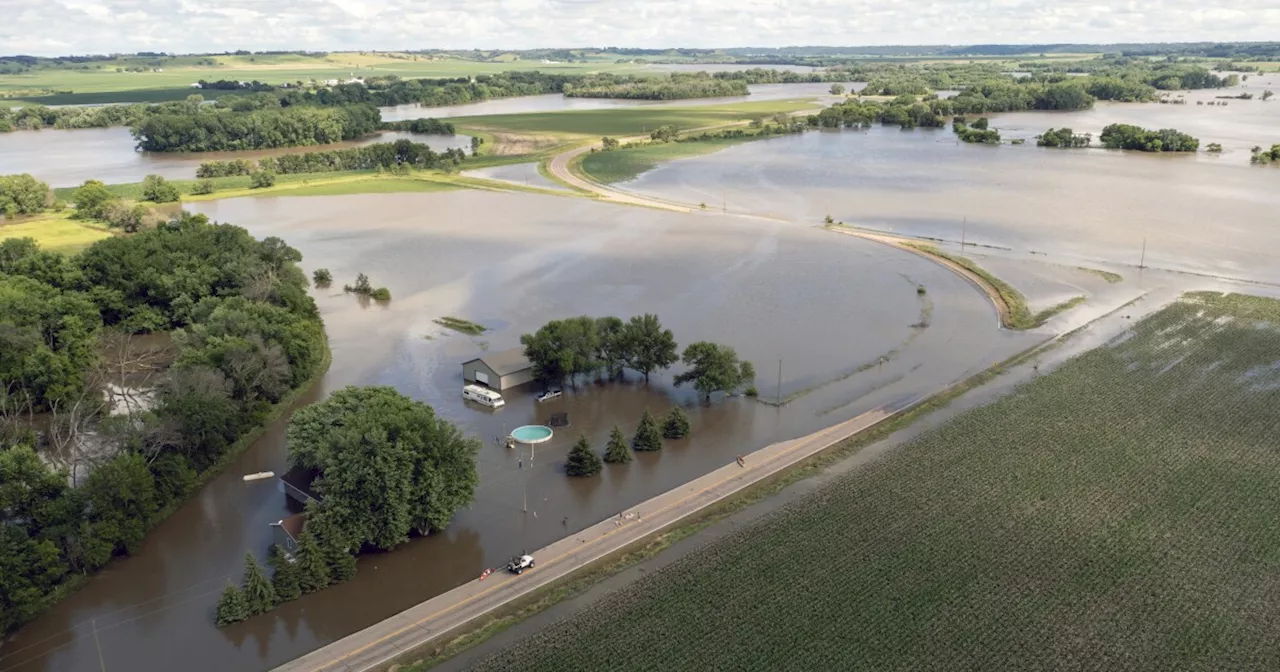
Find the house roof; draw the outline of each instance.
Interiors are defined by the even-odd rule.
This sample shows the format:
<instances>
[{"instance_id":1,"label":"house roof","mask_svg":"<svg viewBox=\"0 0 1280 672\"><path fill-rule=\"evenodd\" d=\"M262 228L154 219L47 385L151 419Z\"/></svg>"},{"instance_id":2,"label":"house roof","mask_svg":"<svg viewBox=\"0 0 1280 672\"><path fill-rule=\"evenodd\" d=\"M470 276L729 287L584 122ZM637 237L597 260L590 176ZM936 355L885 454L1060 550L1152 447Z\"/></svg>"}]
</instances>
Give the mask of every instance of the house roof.
<instances>
[{"instance_id":1,"label":"house roof","mask_svg":"<svg viewBox=\"0 0 1280 672\"><path fill-rule=\"evenodd\" d=\"M323 500L322 497L311 488L312 484L315 479L319 477L321 471L314 469L309 469L299 466L294 466L281 476L280 480L300 491L308 497L317 501Z\"/></svg>"},{"instance_id":2,"label":"house roof","mask_svg":"<svg viewBox=\"0 0 1280 672\"><path fill-rule=\"evenodd\" d=\"M299 513L283 519L276 524L282 528L292 539L297 540L302 531L307 518L307 513Z\"/></svg>"},{"instance_id":3,"label":"house roof","mask_svg":"<svg viewBox=\"0 0 1280 672\"><path fill-rule=\"evenodd\" d=\"M464 366L476 361L482 362L497 375L504 376L528 369L532 367L532 363L526 358L522 346L512 349L488 353L478 358L464 362Z\"/></svg>"}]
</instances>

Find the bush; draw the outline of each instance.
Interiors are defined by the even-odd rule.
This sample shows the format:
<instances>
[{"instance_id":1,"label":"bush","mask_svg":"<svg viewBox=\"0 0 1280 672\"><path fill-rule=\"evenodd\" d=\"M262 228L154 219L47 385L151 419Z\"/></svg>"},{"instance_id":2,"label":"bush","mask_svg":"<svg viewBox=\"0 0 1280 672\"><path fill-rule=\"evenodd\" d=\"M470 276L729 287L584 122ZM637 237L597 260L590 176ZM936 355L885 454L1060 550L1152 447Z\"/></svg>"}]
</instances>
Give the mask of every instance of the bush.
<instances>
[{"instance_id":1,"label":"bush","mask_svg":"<svg viewBox=\"0 0 1280 672\"><path fill-rule=\"evenodd\" d=\"M662 448L662 436L652 415L646 408L632 441L633 448L638 451L655 451Z\"/></svg>"},{"instance_id":2,"label":"bush","mask_svg":"<svg viewBox=\"0 0 1280 672\"><path fill-rule=\"evenodd\" d=\"M747 397L755 398L759 396L759 392L755 385L749 385L746 389L744 393Z\"/></svg>"},{"instance_id":3,"label":"bush","mask_svg":"<svg viewBox=\"0 0 1280 672\"><path fill-rule=\"evenodd\" d=\"M191 193L194 195L206 195L215 193L216 189L215 184L212 179L201 179L192 188Z\"/></svg>"},{"instance_id":4,"label":"bush","mask_svg":"<svg viewBox=\"0 0 1280 672\"><path fill-rule=\"evenodd\" d=\"M332 276L330 272L327 268L321 268L313 272L313 281L316 286L322 287L326 287L330 285L332 281Z\"/></svg>"},{"instance_id":5,"label":"bush","mask_svg":"<svg viewBox=\"0 0 1280 672\"><path fill-rule=\"evenodd\" d=\"M370 292L369 296L375 300L380 301L387 301L391 300L391 294L386 287L380 287Z\"/></svg>"},{"instance_id":6,"label":"bush","mask_svg":"<svg viewBox=\"0 0 1280 672\"><path fill-rule=\"evenodd\" d=\"M275 182L275 174L269 171L261 170L251 173L250 180L250 188L254 189L263 188L268 188L274 186Z\"/></svg>"},{"instance_id":7,"label":"bush","mask_svg":"<svg viewBox=\"0 0 1280 672\"><path fill-rule=\"evenodd\" d=\"M144 178L142 185L143 200L159 203L175 202L181 199L179 189L160 175L149 175Z\"/></svg>"},{"instance_id":8,"label":"bush","mask_svg":"<svg viewBox=\"0 0 1280 672\"><path fill-rule=\"evenodd\" d=\"M690 423L688 417L680 407L674 407L666 419L663 434L664 438L669 439L680 439L689 435L690 431Z\"/></svg>"},{"instance_id":9,"label":"bush","mask_svg":"<svg viewBox=\"0 0 1280 672\"><path fill-rule=\"evenodd\" d=\"M601 460L591 448L584 434L579 439L569 453L566 464L566 471L570 476L579 477L591 476L600 472L602 467Z\"/></svg>"},{"instance_id":10,"label":"bush","mask_svg":"<svg viewBox=\"0 0 1280 672\"><path fill-rule=\"evenodd\" d=\"M1212 153L1220 153L1224 150L1220 143L1209 143L1206 148L1206 151Z\"/></svg>"}]
</instances>

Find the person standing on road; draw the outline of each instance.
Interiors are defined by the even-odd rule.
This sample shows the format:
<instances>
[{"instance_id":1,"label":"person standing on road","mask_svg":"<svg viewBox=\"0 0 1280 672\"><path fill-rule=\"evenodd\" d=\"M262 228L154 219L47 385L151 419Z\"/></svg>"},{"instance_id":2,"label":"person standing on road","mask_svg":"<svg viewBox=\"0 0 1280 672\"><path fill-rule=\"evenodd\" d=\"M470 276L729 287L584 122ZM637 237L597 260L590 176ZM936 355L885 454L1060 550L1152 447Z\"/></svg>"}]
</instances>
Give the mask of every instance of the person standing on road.
<instances>
[{"instance_id":1,"label":"person standing on road","mask_svg":"<svg viewBox=\"0 0 1280 672\"><path fill-rule=\"evenodd\" d=\"M745 460L743 456L742 455L738 455L736 459L737 462L739 466L745 468Z\"/></svg>"}]
</instances>

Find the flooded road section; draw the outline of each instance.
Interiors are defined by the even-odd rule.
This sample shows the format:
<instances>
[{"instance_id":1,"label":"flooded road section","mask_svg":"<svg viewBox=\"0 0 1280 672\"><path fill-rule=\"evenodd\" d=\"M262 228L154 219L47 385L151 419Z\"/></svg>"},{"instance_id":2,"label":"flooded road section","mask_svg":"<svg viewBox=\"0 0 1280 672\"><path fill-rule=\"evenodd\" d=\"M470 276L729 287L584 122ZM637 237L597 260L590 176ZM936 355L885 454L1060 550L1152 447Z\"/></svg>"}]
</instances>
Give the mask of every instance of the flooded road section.
<instances>
[{"instance_id":1,"label":"flooded road section","mask_svg":"<svg viewBox=\"0 0 1280 672\"><path fill-rule=\"evenodd\" d=\"M99 652L108 670L261 670L279 664L470 580L520 550L540 547L774 441L802 435L886 403L902 403L1021 350L1041 337L998 330L991 303L957 276L919 257L871 242L803 226L708 214L674 214L546 196L458 191L448 193L244 199L197 204L212 218L244 224L256 237L279 235L303 252L305 270L329 267L338 286L364 271L396 297L387 306L369 305L333 289L316 293L334 352L332 369L306 403L349 384L387 384L430 405L483 441L477 499L443 534L415 540L391 553L361 556L356 579L224 630L213 627L214 602L229 575L238 579L245 550L265 555L273 522L288 514L284 496L271 481L244 484L241 474L287 468L282 422L148 537L139 554L114 563L85 587L23 630L0 650L0 671L98 670ZM781 409L741 396L702 405L689 388L673 388L670 374L616 383L585 383L555 401L537 404L531 387L504 392L508 406L494 413L461 400L461 362L518 344L518 337L551 319L583 314L628 316L656 312L682 345L705 339L729 344L756 365L761 397L800 395ZM581 433L601 451L614 424L630 435L644 409L663 414L676 405L685 407L692 419L693 436L589 479L568 479L563 458ZM568 412L570 424L534 452L507 450L494 441L517 425L546 422L552 412ZM473 320L490 329L477 338L450 331L432 322L447 315Z\"/></svg>"},{"instance_id":2,"label":"flooded road section","mask_svg":"<svg viewBox=\"0 0 1280 672\"><path fill-rule=\"evenodd\" d=\"M316 146L233 152L170 153L139 152L134 149L136 143L127 127L99 129L20 131L0 134L0 174L29 173L55 187L76 186L89 179L97 179L109 184L139 182L147 175L155 174L171 179L193 179L200 164L209 160L256 159L284 154L337 149L405 139L427 144L435 151L470 147L470 137L461 135L448 136L412 134L405 132L386 132L355 141Z\"/></svg>"},{"instance_id":3,"label":"flooded road section","mask_svg":"<svg viewBox=\"0 0 1280 672\"><path fill-rule=\"evenodd\" d=\"M959 143L949 129L902 131L878 126L870 130L818 132L747 143L708 155L671 162L614 187L688 203L726 203L729 212L758 214L817 224L829 213L835 220L886 231L1004 247L1048 261L1075 265L1091 261L1135 267L1141 263L1156 268L1280 284L1280 267L1274 263L1274 251L1279 250L1280 174L1275 166L1251 166L1246 153L1163 155L1095 149L1051 149L1025 145L978 146ZM1139 105L1124 109L1145 111L1133 120L1149 128L1191 128L1190 121L1203 115L1222 115L1224 135L1201 134L1202 146L1219 138L1256 136L1255 143L1269 145L1280 137L1250 126L1253 115L1265 114L1273 129L1280 121L1280 104L1238 100L1225 109L1188 105ZM1073 114L1090 124L1071 122L1078 132L1092 128L1112 114L1108 106ZM1009 115L1036 121L1036 133L1061 124L1060 115L1036 116ZM1002 115L992 123L1003 130Z\"/></svg>"}]
</instances>

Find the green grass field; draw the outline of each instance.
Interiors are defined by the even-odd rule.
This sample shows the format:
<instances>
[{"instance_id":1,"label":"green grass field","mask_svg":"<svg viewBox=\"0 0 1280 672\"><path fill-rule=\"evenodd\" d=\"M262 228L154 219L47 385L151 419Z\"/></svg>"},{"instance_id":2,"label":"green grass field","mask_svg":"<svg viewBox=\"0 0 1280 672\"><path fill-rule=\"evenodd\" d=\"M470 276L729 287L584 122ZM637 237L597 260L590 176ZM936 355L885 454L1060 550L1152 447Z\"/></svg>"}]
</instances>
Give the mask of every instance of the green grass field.
<instances>
[{"instance_id":1,"label":"green grass field","mask_svg":"<svg viewBox=\"0 0 1280 672\"><path fill-rule=\"evenodd\" d=\"M604 135L621 136L643 134L663 125L672 124L683 130L727 124L748 120L755 116L768 116L780 112L791 113L820 107L817 103L807 99L794 99L724 104L726 105L681 107L651 106L636 108L608 109L459 117L448 119L458 127L458 132L466 134L471 127L491 132L551 134L566 137L598 137Z\"/></svg>"},{"instance_id":2,"label":"green grass field","mask_svg":"<svg viewBox=\"0 0 1280 672\"><path fill-rule=\"evenodd\" d=\"M589 177L601 183L610 184L632 179L664 162L676 159L708 154L755 138L735 138L730 139L693 142L671 143L648 145L641 147L603 152L596 152L584 155L580 164L581 171Z\"/></svg>"},{"instance_id":3,"label":"green grass field","mask_svg":"<svg viewBox=\"0 0 1280 672\"><path fill-rule=\"evenodd\" d=\"M111 233L97 223L81 222L69 219L70 212L39 216L12 224L0 222L0 239L29 237L35 239L43 249L69 254L77 253L98 240L111 237Z\"/></svg>"},{"instance_id":4,"label":"green grass field","mask_svg":"<svg viewBox=\"0 0 1280 672\"><path fill-rule=\"evenodd\" d=\"M1069 362L988 406L970 411L789 507L704 547L476 666L482 670L924 670L1280 670L1275 634L1280 623L1280 521L1280 301L1198 293L1138 323L1131 332Z\"/></svg>"},{"instance_id":5,"label":"green grass field","mask_svg":"<svg viewBox=\"0 0 1280 672\"><path fill-rule=\"evenodd\" d=\"M170 180L178 189L184 201L210 200L248 196L293 195L338 195L362 193L381 193L437 191L453 188L461 178L431 171L414 172L407 176L371 171L347 171L343 172L292 174L278 175L274 187L251 189L249 176L232 176L212 179L216 189L213 194L193 195L192 190L200 180ZM115 195L134 200L142 199L142 183L107 184L108 190ZM62 200L71 201L76 187L55 188L55 195Z\"/></svg>"},{"instance_id":6,"label":"green grass field","mask_svg":"<svg viewBox=\"0 0 1280 672\"><path fill-rule=\"evenodd\" d=\"M334 53L321 57L302 56L293 54L240 56L185 57L163 63L162 72L116 72L116 67L138 65L148 59L132 59L91 63L87 69L41 67L24 74L0 75L0 92L47 89L82 94L100 94L163 89L167 94L154 94L148 101L180 99L191 93L212 93L190 90L189 85L199 80L257 80L276 85L286 82L391 75L409 78L467 76L517 70L539 70L545 72L583 73L607 71L644 71L643 66L620 64L605 60L582 63L545 63L520 60L485 62L456 59L431 59L424 56L377 54ZM130 102L143 100L135 96L119 95L96 100L72 98L73 102ZM197 65L206 58L215 59L217 66ZM50 104L53 99L23 97ZM160 95L177 97L155 98Z\"/></svg>"}]
</instances>

